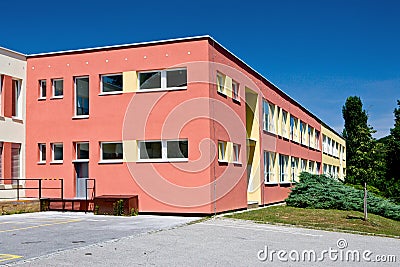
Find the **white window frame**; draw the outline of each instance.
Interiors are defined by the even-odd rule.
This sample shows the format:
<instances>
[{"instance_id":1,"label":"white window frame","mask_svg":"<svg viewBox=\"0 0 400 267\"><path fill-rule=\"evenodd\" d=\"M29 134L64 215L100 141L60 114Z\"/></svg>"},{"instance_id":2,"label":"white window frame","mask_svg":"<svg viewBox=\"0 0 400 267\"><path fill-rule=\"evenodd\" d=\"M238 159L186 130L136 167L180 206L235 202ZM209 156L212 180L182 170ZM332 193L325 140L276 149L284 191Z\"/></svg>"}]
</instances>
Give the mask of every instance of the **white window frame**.
<instances>
[{"instance_id":1,"label":"white window frame","mask_svg":"<svg viewBox=\"0 0 400 267\"><path fill-rule=\"evenodd\" d=\"M2 90L2 84L3 76L4 75L0 74L0 117L4 116L3 115L2 108L2 92L3 88Z\"/></svg>"},{"instance_id":2,"label":"white window frame","mask_svg":"<svg viewBox=\"0 0 400 267\"><path fill-rule=\"evenodd\" d=\"M105 92L103 90L103 77L106 76L122 76L123 79L123 73L113 73L111 74L104 74L100 75L100 94L98 95L107 95L122 94L123 92L123 87L121 91L117 91Z\"/></svg>"},{"instance_id":3,"label":"white window frame","mask_svg":"<svg viewBox=\"0 0 400 267\"><path fill-rule=\"evenodd\" d=\"M47 80L45 79L40 79L39 82L39 98L37 99L42 100L43 100L47 98L47 84ZM43 96L43 92L45 92L46 94L45 96ZM43 88L43 83L45 83L44 87Z\"/></svg>"},{"instance_id":4,"label":"white window frame","mask_svg":"<svg viewBox=\"0 0 400 267\"><path fill-rule=\"evenodd\" d=\"M22 98L21 94L22 80L18 79L12 79L12 83L17 82L17 86L16 90L17 90L16 95L16 99L15 107L16 109L15 112L17 114L11 117L17 119L22 119Z\"/></svg>"},{"instance_id":5,"label":"white window frame","mask_svg":"<svg viewBox=\"0 0 400 267\"><path fill-rule=\"evenodd\" d=\"M274 181L275 179L275 160L276 154L275 152L265 151L264 152L264 184L276 184L278 183Z\"/></svg>"},{"instance_id":6,"label":"white window frame","mask_svg":"<svg viewBox=\"0 0 400 267\"><path fill-rule=\"evenodd\" d=\"M225 80L226 82L226 75L222 74L222 73L217 71L216 77L217 81L217 92L222 93L220 94L226 95Z\"/></svg>"},{"instance_id":7,"label":"white window frame","mask_svg":"<svg viewBox=\"0 0 400 267\"><path fill-rule=\"evenodd\" d=\"M47 155L46 150L46 143L40 143L38 144L39 152L39 159L38 163L41 164L45 164L47 159ZM43 147L45 152L44 154L46 157L46 158L43 159Z\"/></svg>"},{"instance_id":8,"label":"white window frame","mask_svg":"<svg viewBox=\"0 0 400 267\"><path fill-rule=\"evenodd\" d=\"M176 139L156 140L138 140L138 146L137 144L138 152L138 162L187 162L189 158L168 158L167 155L167 142L170 141L187 141L188 143L188 157L189 155L189 144L188 139ZM144 142L161 142L161 158L157 159L141 159L140 156L140 144Z\"/></svg>"},{"instance_id":9,"label":"white window frame","mask_svg":"<svg viewBox=\"0 0 400 267\"><path fill-rule=\"evenodd\" d=\"M229 161L226 158L226 149L227 143L228 142L219 140L218 143L217 152L218 158L218 162L222 162L226 163ZM221 157L220 155L221 153Z\"/></svg>"},{"instance_id":10,"label":"white window frame","mask_svg":"<svg viewBox=\"0 0 400 267\"><path fill-rule=\"evenodd\" d=\"M54 78L56 79L51 79L52 89L52 98L57 99L63 98L64 96L64 79L62 78ZM55 87L54 83L57 81L63 81L63 94L59 96L57 96L55 94Z\"/></svg>"},{"instance_id":11,"label":"white window frame","mask_svg":"<svg viewBox=\"0 0 400 267\"><path fill-rule=\"evenodd\" d=\"M55 160L54 157L55 156L54 147L57 145L61 145L63 149L63 143L59 142L61 143L51 143L51 149L52 153L50 154L52 154L51 159L52 159L51 163L63 163L64 155L64 148L63 151L62 156L62 160Z\"/></svg>"},{"instance_id":12,"label":"white window frame","mask_svg":"<svg viewBox=\"0 0 400 267\"><path fill-rule=\"evenodd\" d=\"M240 102L239 93L239 88L240 84L234 80L232 80L232 99L237 101Z\"/></svg>"},{"instance_id":13,"label":"white window frame","mask_svg":"<svg viewBox=\"0 0 400 267\"><path fill-rule=\"evenodd\" d=\"M240 146L241 148L240 144L233 143L233 163L239 164L241 163L240 158Z\"/></svg>"},{"instance_id":14,"label":"white window frame","mask_svg":"<svg viewBox=\"0 0 400 267\"><path fill-rule=\"evenodd\" d=\"M186 86L174 87L167 87L167 72L169 71L173 71L186 70L186 73L188 77L187 67L182 67L184 68L178 68L159 70L150 70L142 71L138 72L137 81L137 87L138 89L136 93L141 92L163 91L178 90L185 90L187 89L187 85ZM161 88L157 88L145 89L140 88L140 74L148 73L152 73L153 72L160 72L161 76ZM186 79L187 84L189 79Z\"/></svg>"},{"instance_id":15,"label":"white window frame","mask_svg":"<svg viewBox=\"0 0 400 267\"><path fill-rule=\"evenodd\" d=\"M90 101L90 78L87 74L86 76L75 76L74 79L74 118L89 118L89 115L81 115L77 115L77 88L76 83L77 79L86 78L88 78L89 80L89 85L88 83L89 88L88 92L89 96L89 101ZM90 115L90 102L89 103L89 113Z\"/></svg>"},{"instance_id":16,"label":"white window frame","mask_svg":"<svg viewBox=\"0 0 400 267\"><path fill-rule=\"evenodd\" d=\"M269 131L269 106L268 102L264 99L263 100L263 130L265 131Z\"/></svg>"},{"instance_id":17,"label":"white window frame","mask_svg":"<svg viewBox=\"0 0 400 267\"><path fill-rule=\"evenodd\" d=\"M100 162L98 163L122 163L123 161L124 155L122 159L104 159L103 156L103 145L106 144L121 144L122 150L122 154L124 154L124 149L123 142L121 141L113 141L111 142L107 141L103 141L105 142L100 142ZM141 155L139 154L138 154L139 156Z\"/></svg>"},{"instance_id":18,"label":"white window frame","mask_svg":"<svg viewBox=\"0 0 400 267\"><path fill-rule=\"evenodd\" d=\"M85 141L83 142L75 142L75 160L74 158L73 162L89 162L89 158L85 159L78 159L78 145L84 144L88 144L89 150L90 150L90 146L89 142ZM90 151L88 152L90 153ZM90 155L89 156L90 158Z\"/></svg>"},{"instance_id":19,"label":"white window frame","mask_svg":"<svg viewBox=\"0 0 400 267\"><path fill-rule=\"evenodd\" d=\"M268 103L268 131L274 134L276 134L276 114L276 105L271 103Z\"/></svg>"}]
</instances>

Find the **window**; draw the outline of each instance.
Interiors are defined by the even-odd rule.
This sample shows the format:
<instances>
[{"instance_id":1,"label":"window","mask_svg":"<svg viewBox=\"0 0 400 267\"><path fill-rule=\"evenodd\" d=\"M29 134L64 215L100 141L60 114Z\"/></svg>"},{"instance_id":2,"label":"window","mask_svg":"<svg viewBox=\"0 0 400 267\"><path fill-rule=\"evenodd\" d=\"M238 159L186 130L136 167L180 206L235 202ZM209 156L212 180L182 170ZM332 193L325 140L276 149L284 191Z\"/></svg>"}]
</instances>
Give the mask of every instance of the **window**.
<instances>
[{"instance_id":1,"label":"window","mask_svg":"<svg viewBox=\"0 0 400 267\"><path fill-rule=\"evenodd\" d=\"M240 145L238 144L233 144L233 162L236 163L240 163Z\"/></svg>"},{"instance_id":2,"label":"window","mask_svg":"<svg viewBox=\"0 0 400 267\"><path fill-rule=\"evenodd\" d=\"M2 160L3 144L1 141L0 143L0 183L2 183L2 165L3 167Z\"/></svg>"},{"instance_id":3,"label":"window","mask_svg":"<svg viewBox=\"0 0 400 267\"><path fill-rule=\"evenodd\" d=\"M279 162L280 178L280 182L284 182L288 181L288 168L289 156L283 155L279 155Z\"/></svg>"},{"instance_id":4,"label":"window","mask_svg":"<svg viewBox=\"0 0 400 267\"><path fill-rule=\"evenodd\" d=\"M3 114L2 109L2 81L3 77L0 73L0 116L4 115ZM1 174L0 176L1 178Z\"/></svg>"},{"instance_id":5,"label":"window","mask_svg":"<svg viewBox=\"0 0 400 267\"><path fill-rule=\"evenodd\" d=\"M232 87L233 99L235 100L239 100L239 85L236 81L232 81Z\"/></svg>"},{"instance_id":6,"label":"window","mask_svg":"<svg viewBox=\"0 0 400 267\"><path fill-rule=\"evenodd\" d=\"M46 94L47 82L46 80L39 80L39 99L44 99L46 98Z\"/></svg>"},{"instance_id":7,"label":"window","mask_svg":"<svg viewBox=\"0 0 400 267\"><path fill-rule=\"evenodd\" d=\"M315 174L318 174L316 175L320 174L321 163L319 162L317 162L316 165Z\"/></svg>"},{"instance_id":8,"label":"window","mask_svg":"<svg viewBox=\"0 0 400 267\"><path fill-rule=\"evenodd\" d=\"M187 72L186 68L182 69L177 69L143 72L139 72L139 86L140 90L159 89L171 89L186 88L187 84Z\"/></svg>"},{"instance_id":9,"label":"window","mask_svg":"<svg viewBox=\"0 0 400 267\"><path fill-rule=\"evenodd\" d=\"M306 145L307 145L307 124L303 122L300 122L300 128L301 140L301 144Z\"/></svg>"},{"instance_id":10,"label":"window","mask_svg":"<svg viewBox=\"0 0 400 267\"><path fill-rule=\"evenodd\" d=\"M269 126L268 131L272 133L276 133L275 118L275 105L273 104L268 104L268 128Z\"/></svg>"},{"instance_id":11,"label":"window","mask_svg":"<svg viewBox=\"0 0 400 267\"><path fill-rule=\"evenodd\" d=\"M298 180L298 170L299 162L299 158L291 157L291 173L292 177L291 178L292 182L294 182Z\"/></svg>"},{"instance_id":12,"label":"window","mask_svg":"<svg viewBox=\"0 0 400 267\"><path fill-rule=\"evenodd\" d=\"M56 98L62 98L63 96L63 79L53 79L52 82L53 97Z\"/></svg>"},{"instance_id":13,"label":"window","mask_svg":"<svg viewBox=\"0 0 400 267\"><path fill-rule=\"evenodd\" d=\"M160 141L141 141L139 146L140 152L140 159L162 159L162 142Z\"/></svg>"},{"instance_id":14,"label":"window","mask_svg":"<svg viewBox=\"0 0 400 267\"><path fill-rule=\"evenodd\" d=\"M263 130L268 131L269 125L268 127L269 123L269 106L267 101L263 100Z\"/></svg>"},{"instance_id":15,"label":"window","mask_svg":"<svg viewBox=\"0 0 400 267\"><path fill-rule=\"evenodd\" d=\"M61 143L53 143L52 146L52 161L55 162L62 162L63 160L63 144Z\"/></svg>"},{"instance_id":16,"label":"window","mask_svg":"<svg viewBox=\"0 0 400 267\"><path fill-rule=\"evenodd\" d=\"M315 133L315 148L318 150L320 150L320 135L319 131L316 130Z\"/></svg>"},{"instance_id":17,"label":"window","mask_svg":"<svg viewBox=\"0 0 400 267\"><path fill-rule=\"evenodd\" d=\"M315 167L314 163L315 165L314 161L309 161L309 173L312 174L314 173L314 165Z\"/></svg>"},{"instance_id":18,"label":"window","mask_svg":"<svg viewBox=\"0 0 400 267\"><path fill-rule=\"evenodd\" d=\"M122 161L123 157L123 147L121 142L104 142L102 143L101 144L101 161Z\"/></svg>"},{"instance_id":19,"label":"window","mask_svg":"<svg viewBox=\"0 0 400 267\"><path fill-rule=\"evenodd\" d=\"M75 116L88 116L89 114L89 77L79 77L75 78Z\"/></svg>"},{"instance_id":20,"label":"window","mask_svg":"<svg viewBox=\"0 0 400 267\"><path fill-rule=\"evenodd\" d=\"M21 107L20 92L21 88L20 87L20 81L18 80L12 80L12 116L15 117L21 117Z\"/></svg>"},{"instance_id":21,"label":"window","mask_svg":"<svg viewBox=\"0 0 400 267\"><path fill-rule=\"evenodd\" d=\"M303 172L307 172L307 160L305 159L301 159L301 171Z\"/></svg>"},{"instance_id":22,"label":"window","mask_svg":"<svg viewBox=\"0 0 400 267\"><path fill-rule=\"evenodd\" d=\"M180 158L188 158L188 141L186 140L175 140L171 141L167 141L167 158L171 159Z\"/></svg>"},{"instance_id":23,"label":"window","mask_svg":"<svg viewBox=\"0 0 400 267\"><path fill-rule=\"evenodd\" d=\"M264 183L269 183L274 181L275 173L274 169L275 161L275 153L273 152L264 151Z\"/></svg>"},{"instance_id":24,"label":"window","mask_svg":"<svg viewBox=\"0 0 400 267\"><path fill-rule=\"evenodd\" d=\"M11 176L13 180L13 184L17 184L19 182L17 181L20 177L20 174L21 164L20 160L21 144L17 144L13 143L11 149Z\"/></svg>"},{"instance_id":25,"label":"window","mask_svg":"<svg viewBox=\"0 0 400 267\"><path fill-rule=\"evenodd\" d=\"M221 93L225 94L225 75L221 74L222 73L217 73L217 91Z\"/></svg>"},{"instance_id":26,"label":"window","mask_svg":"<svg viewBox=\"0 0 400 267\"><path fill-rule=\"evenodd\" d=\"M175 70L167 70L166 73L167 84L167 88L175 88L186 87L187 85L187 70L185 69L179 69Z\"/></svg>"},{"instance_id":27,"label":"window","mask_svg":"<svg viewBox=\"0 0 400 267\"><path fill-rule=\"evenodd\" d=\"M282 123L281 127L282 135L283 137L288 138L287 127L287 123L288 113L284 110L282 110L282 120L281 124Z\"/></svg>"},{"instance_id":28,"label":"window","mask_svg":"<svg viewBox=\"0 0 400 267\"><path fill-rule=\"evenodd\" d=\"M89 160L89 143L87 142L78 142L80 143L76 143L76 160Z\"/></svg>"},{"instance_id":29,"label":"window","mask_svg":"<svg viewBox=\"0 0 400 267\"><path fill-rule=\"evenodd\" d=\"M39 163L45 163L46 161L46 144L42 144L44 143L38 145L39 149Z\"/></svg>"},{"instance_id":30,"label":"window","mask_svg":"<svg viewBox=\"0 0 400 267\"><path fill-rule=\"evenodd\" d=\"M225 153L226 145L227 143L223 141L219 141L218 144L218 160L221 161L228 161L225 158Z\"/></svg>"},{"instance_id":31,"label":"window","mask_svg":"<svg viewBox=\"0 0 400 267\"><path fill-rule=\"evenodd\" d=\"M122 74L114 74L110 75L102 75L101 78L101 93L107 93L118 92L122 92L123 90L123 78Z\"/></svg>"},{"instance_id":32,"label":"window","mask_svg":"<svg viewBox=\"0 0 400 267\"><path fill-rule=\"evenodd\" d=\"M172 159L173 160L186 160L188 157L188 140L164 140L160 141L139 141L139 160L163 160L167 161Z\"/></svg>"}]
</instances>

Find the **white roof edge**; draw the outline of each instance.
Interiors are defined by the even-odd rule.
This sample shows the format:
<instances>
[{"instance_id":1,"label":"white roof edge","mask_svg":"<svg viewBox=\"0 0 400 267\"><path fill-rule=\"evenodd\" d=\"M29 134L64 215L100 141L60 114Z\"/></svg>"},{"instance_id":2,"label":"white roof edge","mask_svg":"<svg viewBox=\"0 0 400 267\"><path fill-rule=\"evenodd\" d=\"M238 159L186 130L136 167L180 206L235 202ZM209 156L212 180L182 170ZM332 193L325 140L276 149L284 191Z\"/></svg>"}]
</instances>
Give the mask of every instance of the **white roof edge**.
<instances>
[{"instance_id":1,"label":"white roof edge","mask_svg":"<svg viewBox=\"0 0 400 267\"><path fill-rule=\"evenodd\" d=\"M53 52L48 52L33 54L28 54L27 57L41 56L48 55L54 55L67 53L82 52L97 50L107 49L120 48L135 46L143 45L162 44L162 43L180 41L191 40L205 38L210 38L214 40L211 36L207 35L200 35L198 36L187 37L168 39L155 41L151 41L134 43L124 44L118 45L104 46L89 48L78 49L72 50L57 51Z\"/></svg>"},{"instance_id":2,"label":"white roof edge","mask_svg":"<svg viewBox=\"0 0 400 267\"><path fill-rule=\"evenodd\" d=\"M297 101L285 92L282 90L268 79L261 74L232 52L213 38L212 36L208 36L211 40L220 46L224 49L229 53L233 55L233 56L247 67L253 71L258 75L267 81L276 88L289 98L291 100L303 108L310 114L316 118L322 124L334 133L338 135L338 137L343 139L344 140L342 136L331 127L324 122L319 117L302 105Z\"/></svg>"},{"instance_id":3,"label":"white roof edge","mask_svg":"<svg viewBox=\"0 0 400 267\"><path fill-rule=\"evenodd\" d=\"M9 53L16 54L16 55L26 57L26 55L22 53L16 51L3 47L0 46L0 50L2 50Z\"/></svg>"}]
</instances>

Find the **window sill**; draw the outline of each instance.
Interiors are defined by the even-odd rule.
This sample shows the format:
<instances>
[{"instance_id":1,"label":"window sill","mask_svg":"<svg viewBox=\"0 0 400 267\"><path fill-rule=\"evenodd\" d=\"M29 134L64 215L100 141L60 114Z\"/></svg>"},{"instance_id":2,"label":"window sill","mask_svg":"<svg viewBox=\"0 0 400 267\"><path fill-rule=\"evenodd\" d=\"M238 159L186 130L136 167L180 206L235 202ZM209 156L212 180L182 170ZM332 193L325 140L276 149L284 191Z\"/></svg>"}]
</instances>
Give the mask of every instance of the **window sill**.
<instances>
[{"instance_id":1,"label":"window sill","mask_svg":"<svg viewBox=\"0 0 400 267\"><path fill-rule=\"evenodd\" d=\"M235 162L231 162L235 165L238 166L242 166L242 162L238 162L234 161Z\"/></svg>"},{"instance_id":2,"label":"window sill","mask_svg":"<svg viewBox=\"0 0 400 267\"><path fill-rule=\"evenodd\" d=\"M53 165L63 164L63 161L51 161L50 164Z\"/></svg>"},{"instance_id":3,"label":"window sill","mask_svg":"<svg viewBox=\"0 0 400 267\"><path fill-rule=\"evenodd\" d=\"M123 160L102 160L97 163L99 164L122 164L123 162Z\"/></svg>"},{"instance_id":4,"label":"window sill","mask_svg":"<svg viewBox=\"0 0 400 267\"><path fill-rule=\"evenodd\" d=\"M114 91L110 92L102 92L98 94L99 96L114 95L119 95L123 94L123 91Z\"/></svg>"},{"instance_id":5,"label":"window sill","mask_svg":"<svg viewBox=\"0 0 400 267\"><path fill-rule=\"evenodd\" d=\"M53 96L49 99L53 100L58 99L63 99L64 96L63 95L61 96Z\"/></svg>"},{"instance_id":6,"label":"window sill","mask_svg":"<svg viewBox=\"0 0 400 267\"><path fill-rule=\"evenodd\" d=\"M76 159L71 161L73 162L71 163L88 163L89 161L89 159Z\"/></svg>"},{"instance_id":7,"label":"window sill","mask_svg":"<svg viewBox=\"0 0 400 267\"><path fill-rule=\"evenodd\" d=\"M21 123L22 125L23 121L21 118L17 117L12 117L12 121L17 123Z\"/></svg>"},{"instance_id":8,"label":"window sill","mask_svg":"<svg viewBox=\"0 0 400 267\"><path fill-rule=\"evenodd\" d=\"M73 116L72 118L73 120L84 119L88 119L89 117L89 115L80 115L76 116Z\"/></svg>"},{"instance_id":9,"label":"window sill","mask_svg":"<svg viewBox=\"0 0 400 267\"><path fill-rule=\"evenodd\" d=\"M227 98L227 94L224 92L217 90L217 93L222 96L222 97Z\"/></svg>"},{"instance_id":10,"label":"window sill","mask_svg":"<svg viewBox=\"0 0 400 267\"><path fill-rule=\"evenodd\" d=\"M287 185L293 183L289 181L282 181L278 183L280 184Z\"/></svg>"},{"instance_id":11,"label":"window sill","mask_svg":"<svg viewBox=\"0 0 400 267\"><path fill-rule=\"evenodd\" d=\"M278 185L278 182L264 182L265 185Z\"/></svg>"},{"instance_id":12,"label":"window sill","mask_svg":"<svg viewBox=\"0 0 400 267\"><path fill-rule=\"evenodd\" d=\"M140 88L135 92L138 93L155 92L170 91L176 91L183 90L187 90L187 86L183 87L179 87L163 88L146 89L140 89Z\"/></svg>"},{"instance_id":13,"label":"window sill","mask_svg":"<svg viewBox=\"0 0 400 267\"><path fill-rule=\"evenodd\" d=\"M140 159L136 161L139 163L161 163L178 162L188 162L188 159L186 158L182 158L184 159Z\"/></svg>"},{"instance_id":14,"label":"window sill","mask_svg":"<svg viewBox=\"0 0 400 267\"><path fill-rule=\"evenodd\" d=\"M238 98L232 98L233 102L240 105L241 103L240 99Z\"/></svg>"},{"instance_id":15,"label":"window sill","mask_svg":"<svg viewBox=\"0 0 400 267\"><path fill-rule=\"evenodd\" d=\"M218 159L218 162L221 164L227 164L230 163L226 160L222 160Z\"/></svg>"},{"instance_id":16,"label":"window sill","mask_svg":"<svg viewBox=\"0 0 400 267\"><path fill-rule=\"evenodd\" d=\"M40 97L36 100L41 101L47 100L46 99L46 97Z\"/></svg>"},{"instance_id":17,"label":"window sill","mask_svg":"<svg viewBox=\"0 0 400 267\"><path fill-rule=\"evenodd\" d=\"M36 163L39 165L45 165L47 163L45 161L41 161Z\"/></svg>"}]
</instances>

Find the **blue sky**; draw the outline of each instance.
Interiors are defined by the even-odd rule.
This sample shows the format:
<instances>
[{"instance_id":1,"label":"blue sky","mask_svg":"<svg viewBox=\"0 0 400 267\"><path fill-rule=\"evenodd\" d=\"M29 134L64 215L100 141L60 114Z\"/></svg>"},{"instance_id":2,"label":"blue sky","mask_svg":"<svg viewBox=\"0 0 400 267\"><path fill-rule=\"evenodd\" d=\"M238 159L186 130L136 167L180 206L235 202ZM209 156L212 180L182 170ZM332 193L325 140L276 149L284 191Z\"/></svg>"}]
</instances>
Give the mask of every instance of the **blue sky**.
<instances>
[{"instance_id":1,"label":"blue sky","mask_svg":"<svg viewBox=\"0 0 400 267\"><path fill-rule=\"evenodd\" d=\"M117 1L75 1L5 1L1 3L0 29L0 46L24 53L34 53L156 40L209 34L275 84L339 132L343 129L341 109L347 97L351 95L359 95L369 115L369 123L377 130L376 137L386 136L393 125L393 111L400 96L400 15L400 1L380 0L337 0L315 1L311 0L219 1Z\"/></svg>"}]
</instances>

